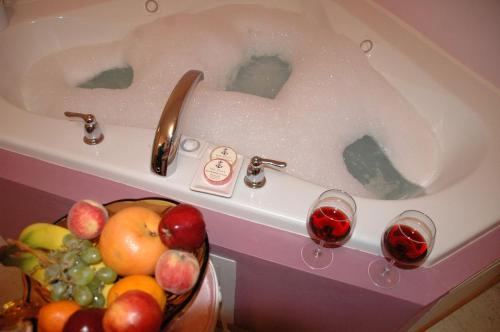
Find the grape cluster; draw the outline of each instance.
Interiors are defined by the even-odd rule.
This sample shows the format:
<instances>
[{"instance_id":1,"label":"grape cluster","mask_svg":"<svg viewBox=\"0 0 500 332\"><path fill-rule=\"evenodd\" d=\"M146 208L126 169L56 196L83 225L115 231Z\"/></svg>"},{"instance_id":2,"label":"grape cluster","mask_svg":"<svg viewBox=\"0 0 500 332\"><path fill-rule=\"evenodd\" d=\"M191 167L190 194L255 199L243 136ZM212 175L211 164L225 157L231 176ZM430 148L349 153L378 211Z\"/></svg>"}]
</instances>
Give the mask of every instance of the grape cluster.
<instances>
[{"instance_id":1,"label":"grape cluster","mask_svg":"<svg viewBox=\"0 0 500 332\"><path fill-rule=\"evenodd\" d=\"M102 291L106 284L111 284L117 279L117 274L110 268L101 263L101 255L98 248L90 241L80 239L72 234L67 234L63 240L63 246L57 250L52 250L49 254L49 258L52 263L45 267L45 278L49 285L52 300L56 301L61 300L73 300L82 306L103 308L105 304L105 300Z\"/></svg>"}]
</instances>

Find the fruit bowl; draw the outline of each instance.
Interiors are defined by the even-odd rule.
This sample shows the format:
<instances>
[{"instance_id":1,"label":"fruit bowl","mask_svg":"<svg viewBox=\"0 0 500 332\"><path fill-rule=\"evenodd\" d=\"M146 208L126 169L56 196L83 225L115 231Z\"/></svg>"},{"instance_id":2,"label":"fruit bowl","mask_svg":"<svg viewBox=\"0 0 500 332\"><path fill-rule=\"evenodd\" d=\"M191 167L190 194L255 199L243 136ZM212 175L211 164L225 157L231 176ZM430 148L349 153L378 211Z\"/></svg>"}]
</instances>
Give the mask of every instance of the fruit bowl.
<instances>
[{"instance_id":1,"label":"fruit bowl","mask_svg":"<svg viewBox=\"0 0 500 332\"><path fill-rule=\"evenodd\" d=\"M208 238L206 235L203 244L193 252L199 263L200 271L198 278L193 288L188 292L178 295L165 291L167 302L163 314L162 330L164 330L170 323L183 314L195 297L201 286L206 272L208 262L209 248ZM111 202L104 205L110 217L122 210L129 207L144 207L162 215L171 208L179 204L172 200L160 198L148 198L146 199L124 199ZM36 281L28 276L24 276L26 280L25 285L26 294L25 303L31 306L40 306L51 301L49 291ZM67 215L57 220L54 224L61 226L67 227Z\"/></svg>"}]
</instances>

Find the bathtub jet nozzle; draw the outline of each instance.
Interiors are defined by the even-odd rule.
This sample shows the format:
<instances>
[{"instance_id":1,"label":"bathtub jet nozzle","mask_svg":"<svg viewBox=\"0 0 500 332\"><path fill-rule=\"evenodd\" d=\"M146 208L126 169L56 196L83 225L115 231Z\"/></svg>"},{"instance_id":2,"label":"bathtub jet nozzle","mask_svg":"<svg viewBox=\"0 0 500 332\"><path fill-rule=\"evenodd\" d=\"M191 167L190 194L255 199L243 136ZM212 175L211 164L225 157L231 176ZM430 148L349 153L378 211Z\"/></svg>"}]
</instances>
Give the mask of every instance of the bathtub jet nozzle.
<instances>
[{"instance_id":1,"label":"bathtub jet nozzle","mask_svg":"<svg viewBox=\"0 0 500 332\"><path fill-rule=\"evenodd\" d=\"M152 171L157 174L163 176L169 176L175 171L176 159L181 134L178 129L181 125L182 121L182 111L188 102L191 94L196 86L204 77L203 72L196 70L188 70L182 77L174 88L167 101L160 118L155 134L152 153L151 162Z\"/></svg>"}]
</instances>

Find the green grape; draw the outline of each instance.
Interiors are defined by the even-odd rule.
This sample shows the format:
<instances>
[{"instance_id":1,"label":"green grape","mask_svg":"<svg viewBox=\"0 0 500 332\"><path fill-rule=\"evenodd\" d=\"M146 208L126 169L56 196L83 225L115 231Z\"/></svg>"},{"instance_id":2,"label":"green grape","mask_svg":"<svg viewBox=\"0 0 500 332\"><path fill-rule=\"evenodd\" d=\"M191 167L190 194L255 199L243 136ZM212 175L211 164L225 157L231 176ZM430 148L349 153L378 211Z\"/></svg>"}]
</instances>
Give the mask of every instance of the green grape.
<instances>
[{"instance_id":1,"label":"green grape","mask_svg":"<svg viewBox=\"0 0 500 332\"><path fill-rule=\"evenodd\" d=\"M83 267L88 266L88 264L82 260L78 255L77 258L73 266L73 267L80 266L78 267Z\"/></svg>"},{"instance_id":2,"label":"green grape","mask_svg":"<svg viewBox=\"0 0 500 332\"><path fill-rule=\"evenodd\" d=\"M91 267L87 266L77 266L79 267L74 267L74 269L70 270L70 274L71 280L74 284L82 286L89 284L94 278L95 276L95 272Z\"/></svg>"},{"instance_id":3,"label":"green grape","mask_svg":"<svg viewBox=\"0 0 500 332\"><path fill-rule=\"evenodd\" d=\"M100 262L101 260L101 255L97 247L91 246L91 247L84 249L80 254L81 259L85 262L89 264L96 264Z\"/></svg>"},{"instance_id":4,"label":"green grape","mask_svg":"<svg viewBox=\"0 0 500 332\"><path fill-rule=\"evenodd\" d=\"M73 278L73 276L78 274L79 272L84 266L75 264L67 270L67 273L66 273L68 277Z\"/></svg>"},{"instance_id":5,"label":"green grape","mask_svg":"<svg viewBox=\"0 0 500 332\"><path fill-rule=\"evenodd\" d=\"M110 284L114 282L116 280L117 276L116 272L111 269L112 268L106 267L101 267L96 273L96 277L104 283L106 284Z\"/></svg>"},{"instance_id":6,"label":"green grape","mask_svg":"<svg viewBox=\"0 0 500 332\"><path fill-rule=\"evenodd\" d=\"M76 262L78 257L76 252L74 251L68 251L63 254L60 259L60 264L66 268L68 268L74 265L75 265Z\"/></svg>"},{"instance_id":7,"label":"green grape","mask_svg":"<svg viewBox=\"0 0 500 332\"><path fill-rule=\"evenodd\" d=\"M106 300L102 293L98 292L100 293L94 293L94 295L92 305L94 307L100 308L104 308Z\"/></svg>"},{"instance_id":8,"label":"green grape","mask_svg":"<svg viewBox=\"0 0 500 332\"><path fill-rule=\"evenodd\" d=\"M63 245L68 248L75 248L79 245L80 241L76 236L70 233L70 234L65 235L63 238Z\"/></svg>"},{"instance_id":9,"label":"green grape","mask_svg":"<svg viewBox=\"0 0 500 332\"><path fill-rule=\"evenodd\" d=\"M87 286L76 286L73 288L72 295L73 299L80 305L82 306L86 306L92 303L94 296L90 290Z\"/></svg>"},{"instance_id":10,"label":"green grape","mask_svg":"<svg viewBox=\"0 0 500 332\"><path fill-rule=\"evenodd\" d=\"M61 266L57 264L50 264L45 270L45 278L47 282L51 282L55 280L59 279L60 275L62 271Z\"/></svg>"},{"instance_id":11,"label":"green grape","mask_svg":"<svg viewBox=\"0 0 500 332\"><path fill-rule=\"evenodd\" d=\"M57 281L51 285L51 299L55 301L57 301L62 300L66 298L66 292L68 288L67 284L61 281Z\"/></svg>"},{"instance_id":12,"label":"green grape","mask_svg":"<svg viewBox=\"0 0 500 332\"><path fill-rule=\"evenodd\" d=\"M93 246L92 242L88 240L81 240L80 238L79 242L79 246L78 246L81 251L85 250L85 249Z\"/></svg>"},{"instance_id":13,"label":"green grape","mask_svg":"<svg viewBox=\"0 0 500 332\"><path fill-rule=\"evenodd\" d=\"M89 287L94 294L99 293L102 289L103 284L102 284L101 280L97 278L97 272L96 275L88 285L87 283L87 287Z\"/></svg>"}]
</instances>

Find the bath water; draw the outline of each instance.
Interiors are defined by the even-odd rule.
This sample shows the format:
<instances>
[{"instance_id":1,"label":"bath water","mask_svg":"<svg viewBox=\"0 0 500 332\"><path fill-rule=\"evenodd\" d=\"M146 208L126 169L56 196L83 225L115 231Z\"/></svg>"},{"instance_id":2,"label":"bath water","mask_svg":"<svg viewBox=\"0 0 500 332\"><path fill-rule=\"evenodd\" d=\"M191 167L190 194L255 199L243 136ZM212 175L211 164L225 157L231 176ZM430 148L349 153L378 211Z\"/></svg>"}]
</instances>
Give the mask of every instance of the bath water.
<instances>
[{"instance_id":1,"label":"bath water","mask_svg":"<svg viewBox=\"0 0 500 332\"><path fill-rule=\"evenodd\" d=\"M26 109L38 113L62 118L64 111L94 113L101 123L148 128L155 128L170 93L181 76L189 69L203 70L206 79L198 85L184 114L186 126L180 129L182 133L209 141L215 144L232 146L241 154L248 157L256 155L288 162L287 172L302 179L327 187L341 188L355 195L373 197L378 195L352 175L344 162L343 151L363 136L373 137L401 177L418 186L425 187L438 169L438 145L431 126L419 114L368 62L358 44L337 33L328 26L320 25L310 15L252 5L228 5L200 12L175 14L135 28L124 38L111 43L77 47L58 52L41 59L31 67L23 79L23 96ZM94 80L111 69L128 67L133 69L133 79L127 88L107 88ZM78 87L90 83L95 87L91 89Z\"/></svg>"},{"instance_id":2,"label":"bath water","mask_svg":"<svg viewBox=\"0 0 500 332\"><path fill-rule=\"evenodd\" d=\"M241 65L238 70L235 78L231 80L226 89L228 91L235 91L252 94L258 96L273 99L277 96L279 92L288 79L291 73L291 65L276 56L265 55L257 56L253 55L249 61Z\"/></svg>"},{"instance_id":3,"label":"bath water","mask_svg":"<svg viewBox=\"0 0 500 332\"><path fill-rule=\"evenodd\" d=\"M80 88L91 89L101 88L110 89L125 89L129 87L132 83L133 79L133 69L129 66L124 67L108 69L101 72L97 74L89 80L85 82L79 84L76 86Z\"/></svg>"}]
</instances>

